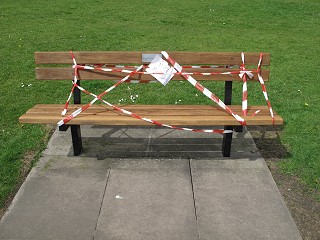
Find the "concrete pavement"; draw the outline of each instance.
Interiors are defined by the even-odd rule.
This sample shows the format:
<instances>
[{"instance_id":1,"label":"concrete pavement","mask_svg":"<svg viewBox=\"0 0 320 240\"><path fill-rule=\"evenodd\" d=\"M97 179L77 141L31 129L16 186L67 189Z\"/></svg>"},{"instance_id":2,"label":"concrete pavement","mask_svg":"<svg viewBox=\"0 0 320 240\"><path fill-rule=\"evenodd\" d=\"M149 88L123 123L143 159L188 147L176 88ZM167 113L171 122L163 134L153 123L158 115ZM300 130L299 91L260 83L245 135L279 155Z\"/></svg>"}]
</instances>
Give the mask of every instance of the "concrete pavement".
<instances>
[{"instance_id":1,"label":"concrete pavement","mask_svg":"<svg viewBox=\"0 0 320 240\"><path fill-rule=\"evenodd\" d=\"M0 221L0 239L114 239L118 240L133 239L202 239L301 239L299 232L277 188L265 162L258 152L249 132L236 133L233 140L232 157L227 159L221 157L221 136L217 135L185 132L156 128L115 128L82 126L82 132L85 150L81 156L73 158L70 133L56 131L52 137L37 166L32 170L13 201L8 211Z\"/></svg>"}]
</instances>

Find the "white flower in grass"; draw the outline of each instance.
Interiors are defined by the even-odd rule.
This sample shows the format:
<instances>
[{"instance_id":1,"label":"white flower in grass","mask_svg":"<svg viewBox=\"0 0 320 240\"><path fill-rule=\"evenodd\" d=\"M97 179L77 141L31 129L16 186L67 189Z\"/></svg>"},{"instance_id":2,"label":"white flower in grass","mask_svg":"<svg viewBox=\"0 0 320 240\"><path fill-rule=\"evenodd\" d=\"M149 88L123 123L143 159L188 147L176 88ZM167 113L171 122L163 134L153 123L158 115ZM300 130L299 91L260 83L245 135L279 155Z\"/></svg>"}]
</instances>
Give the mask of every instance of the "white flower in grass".
<instances>
[{"instance_id":1,"label":"white flower in grass","mask_svg":"<svg viewBox=\"0 0 320 240\"><path fill-rule=\"evenodd\" d=\"M136 97L132 95L130 95L130 98L133 103L136 99Z\"/></svg>"}]
</instances>

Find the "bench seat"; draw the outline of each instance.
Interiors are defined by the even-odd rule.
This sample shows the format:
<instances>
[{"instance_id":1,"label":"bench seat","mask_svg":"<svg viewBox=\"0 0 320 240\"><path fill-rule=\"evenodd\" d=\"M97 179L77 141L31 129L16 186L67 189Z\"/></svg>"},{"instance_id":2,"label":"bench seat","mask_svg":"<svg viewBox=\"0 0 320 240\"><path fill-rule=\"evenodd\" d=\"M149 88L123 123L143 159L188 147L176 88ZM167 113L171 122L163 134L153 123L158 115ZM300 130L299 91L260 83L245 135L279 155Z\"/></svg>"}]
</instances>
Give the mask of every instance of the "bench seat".
<instances>
[{"instance_id":1,"label":"bench seat","mask_svg":"<svg viewBox=\"0 0 320 240\"><path fill-rule=\"evenodd\" d=\"M203 105L122 105L120 107L144 117L166 124L178 126L209 126L240 125L237 120L219 107ZM149 123L121 113L103 104L95 104L72 120L67 125L116 125L120 126L131 125L152 125ZM23 115L19 118L20 123L47 124L55 124L64 117L60 115L64 105L60 104L37 104ZM248 109L248 116L243 117L248 125L272 125L272 120L267 106L250 106ZM230 108L241 116L241 105L231 105ZM281 125L283 122L282 118L274 112L275 116L275 125ZM83 105L69 105L69 110L67 115L71 113ZM250 116L257 110L262 110L255 116Z\"/></svg>"}]
</instances>

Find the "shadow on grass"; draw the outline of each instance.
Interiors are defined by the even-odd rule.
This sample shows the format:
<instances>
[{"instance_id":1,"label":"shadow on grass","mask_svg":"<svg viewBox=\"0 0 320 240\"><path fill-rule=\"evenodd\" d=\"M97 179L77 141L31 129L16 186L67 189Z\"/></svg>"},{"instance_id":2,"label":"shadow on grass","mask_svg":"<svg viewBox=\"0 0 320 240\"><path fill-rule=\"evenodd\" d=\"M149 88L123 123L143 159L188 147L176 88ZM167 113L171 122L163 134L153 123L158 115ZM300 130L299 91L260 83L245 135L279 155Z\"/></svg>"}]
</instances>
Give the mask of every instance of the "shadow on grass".
<instances>
[{"instance_id":1,"label":"shadow on grass","mask_svg":"<svg viewBox=\"0 0 320 240\"><path fill-rule=\"evenodd\" d=\"M252 126L248 127L248 129L251 134L254 141L263 158L267 160L279 161L286 158L291 156L286 147L281 142L280 138L281 130L282 132L284 126Z\"/></svg>"}]
</instances>

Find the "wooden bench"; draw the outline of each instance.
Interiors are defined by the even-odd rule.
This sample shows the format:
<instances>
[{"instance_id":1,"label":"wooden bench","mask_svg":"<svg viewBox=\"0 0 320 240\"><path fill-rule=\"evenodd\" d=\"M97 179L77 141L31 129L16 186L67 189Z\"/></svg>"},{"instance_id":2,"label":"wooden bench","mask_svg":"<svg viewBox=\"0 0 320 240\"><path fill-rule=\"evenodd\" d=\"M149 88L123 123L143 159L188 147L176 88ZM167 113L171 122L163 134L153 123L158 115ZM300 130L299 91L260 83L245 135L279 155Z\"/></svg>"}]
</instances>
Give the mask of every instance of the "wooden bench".
<instances>
[{"instance_id":1,"label":"wooden bench","mask_svg":"<svg viewBox=\"0 0 320 240\"><path fill-rule=\"evenodd\" d=\"M241 126L237 120L214 103L210 105L152 105L151 101L149 105L126 105L124 108L137 114L166 124L180 126L222 126L228 130ZM71 129L74 155L79 155L82 150L82 143L80 125L130 126L151 125L144 121L122 114L105 105L100 105L94 105L60 128L64 132L69 126ZM284 122L281 117L274 112L274 122L271 117L267 106L248 106L248 116L242 116L241 105L231 105L233 81L243 81L238 75L222 75L198 75L193 77L197 80L210 81L225 81L225 90L224 103L246 120L246 125L280 125ZM234 70L229 68L224 68L220 66L241 66L242 61L240 53L198 52L169 52L169 55L182 65L219 65L220 68L187 68L186 72L222 72ZM74 71L72 67L73 62L69 52L35 52L35 61L38 66L35 70L37 80L73 80ZM77 64L104 64L108 65L129 64L135 65L148 64L154 54L158 54L161 52L74 52ZM61 112L64 106L63 104L38 104L29 110L19 118L20 123L43 124L55 124L62 119ZM127 73L79 70L79 82L85 80L119 80L128 74ZM248 70L256 70L259 59L259 53L245 53L245 62ZM226 157L230 156L232 133L224 133L222 144L222 155ZM69 106L69 110L67 114L82 106L80 91L76 88L74 94L74 104ZM151 80L153 76L142 74L136 74L131 77L132 80ZM270 62L270 54L264 52L262 66L268 66ZM263 67L260 73L266 82L269 78L269 70ZM254 73L254 77L247 82L258 82L257 73ZM172 80L183 80L182 76L175 75ZM251 115L257 110L262 111L255 116ZM203 94L198 92L199 96Z\"/></svg>"}]
</instances>

